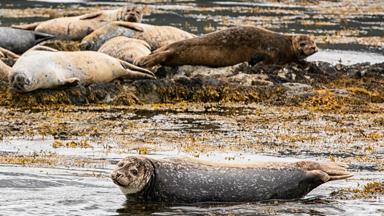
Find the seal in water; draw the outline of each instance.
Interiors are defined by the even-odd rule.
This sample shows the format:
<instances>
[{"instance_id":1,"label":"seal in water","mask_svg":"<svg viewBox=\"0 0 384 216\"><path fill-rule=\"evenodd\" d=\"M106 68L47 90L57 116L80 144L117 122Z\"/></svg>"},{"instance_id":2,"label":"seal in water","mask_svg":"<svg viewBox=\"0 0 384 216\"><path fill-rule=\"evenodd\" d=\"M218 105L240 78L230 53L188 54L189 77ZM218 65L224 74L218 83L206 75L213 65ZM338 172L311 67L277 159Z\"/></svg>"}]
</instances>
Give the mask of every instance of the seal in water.
<instances>
[{"instance_id":1,"label":"seal in water","mask_svg":"<svg viewBox=\"0 0 384 216\"><path fill-rule=\"evenodd\" d=\"M153 159L146 157L140 157L132 156L126 158L119 162L111 175L112 180L121 190L126 196L128 200L144 202L194 203L197 202L250 202L273 199L293 199L302 197L318 186L326 182L334 180L345 179L352 176L343 166L332 162L319 163L310 161L271 163L240 164L236 165L232 164L227 165L200 161L188 159L178 159L174 158L164 159Z\"/></svg>"},{"instance_id":2,"label":"seal in water","mask_svg":"<svg viewBox=\"0 0 384 216\"><path fill-rule=\"evenodd\" d=\"M318 49L314 41L307 36L303 35L284 35L261 28L250 26L241 26L215 32L198 37L181 41L162 47L154 52L150 55L142 58L136 63L141 66L151 67L159 64L167 66L196 65L215 67L229 66L244 62L248 62L253 65L259 62L266 64L283 64L304 59L318 51Z\"/></svg>"},{"instance_id":3,"label":"seal in water","mask_svg":"<svg viewBox=\"0 0 384 216\"><path fill-rule=\"evenodd\" d=\"M138 39L146 41L151 47L151 50L154 50L177 41L183 40L195 37L195 35L171 26L158 26L139 23L125 22L117 21L106 25L96 30L87 36L83 39L80 46L82 50L97 50L108 40L114 37L119 36L125 36L125 37Z\"/></svg>"},{"instance_id":4,"label":"seal in water","mask_svg":"<svg viewBox=\"0 0 384 216\"><path fill-rule=\"evenodd\" d=\"M16 61L19 57L18 55L10 51L0 47L0 81L3 81L8 82L8 77L11 71L11 67L2 61L4 59L11 60L12 62Z\"/></svg>"},{"instance_id":5,"label":"seal in water","mask_svg":"<svg viewBox=\"0 0 384 216\"><path fill-rule=\"evenodd\" d=\"M104 44L101 47L98 51L130 63L140 58L148 55L151 53L150 46L146 41L140 40L132 38L128 38L123 36L119 36L109 40Z\"/></svg>"},{"instance_id":6,"label":"seal in water","mask_svg":"<svg viewBox=\"0 0 384 216\"><path fill-rule=\"evenodd\" d=\"M84 51L70 52L58 51L45 47L38 47L28 51L19 58L13 66L9 78L10 84L13 89L20 92L29 92L38 89L43 89L52 88L68 84L74 84L79 83L83 85L88 85L94 83L102 83L109 82L117 78L136 79L155 79L153 73L149 71L99 52L91 51Z\"/></svg>"},{"instance_id":7,"label":"seal in water","mask_svg":"<svg viewBox=\"0 0 384 216\"><path fill-rule=\"evenodd\" d=\"M16 29L8 27L0 27L0 47L6 49L15 53L21 54L32 47L41 42L54 38L54 36L52 35L47 34L34 31L30 31L18 29Z\"/></svg>"},{"instance_id":8,"label":"seal in water","mask_svg":"<svg viewBox=\"0 0 384 216\"><path fill-rule=\"evenodd\" d=\"M80 16L70 17L65 17L57 18L41 22L24 25L13 26L13 27L23 29L33 30L54 35L60 40L70 40L79 41L96 29L104 25L108 22L121 20L122 21L141 22L142 16L142 10L136 7L132 8L128 7L124 7L116 10L101 11L93 13Z\"/></svg>"}]
</instances>

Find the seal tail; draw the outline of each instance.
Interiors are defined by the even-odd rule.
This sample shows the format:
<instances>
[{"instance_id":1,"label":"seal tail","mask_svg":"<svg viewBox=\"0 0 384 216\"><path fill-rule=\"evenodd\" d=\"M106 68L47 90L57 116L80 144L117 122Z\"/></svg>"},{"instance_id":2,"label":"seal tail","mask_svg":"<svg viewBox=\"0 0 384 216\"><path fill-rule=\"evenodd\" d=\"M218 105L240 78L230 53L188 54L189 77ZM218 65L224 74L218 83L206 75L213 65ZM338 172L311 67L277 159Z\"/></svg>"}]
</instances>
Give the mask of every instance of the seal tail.
<instances>
[{"instance_id":1,"label":"seal tail","mask_svg":"<svg viewBox=\"0 0 384 216\"><path fill-rule=\"evenodd\" d=\"M353 176L350 172L347 171L346 166L345 164L332 162L327 162L321 163L310 161L301 161L296 164L301 168L308 171L312 174L319 177L323 182L326 182L336 180L340 180L349 178Z\"/></svg>"},{"instance_id":2,"label":"seal tail","mask_svg":"<svg viewBox=\"0 0 384 216\"><path fill-rule=\"evenodd\" d=\"M148 68L151 67L161 64L167 61L172 54L172 52L170 51L156 52L155 50L155 52L147 56L140 58L134 62L135 64L139 66Z\"/></svg>"}]
</instances>

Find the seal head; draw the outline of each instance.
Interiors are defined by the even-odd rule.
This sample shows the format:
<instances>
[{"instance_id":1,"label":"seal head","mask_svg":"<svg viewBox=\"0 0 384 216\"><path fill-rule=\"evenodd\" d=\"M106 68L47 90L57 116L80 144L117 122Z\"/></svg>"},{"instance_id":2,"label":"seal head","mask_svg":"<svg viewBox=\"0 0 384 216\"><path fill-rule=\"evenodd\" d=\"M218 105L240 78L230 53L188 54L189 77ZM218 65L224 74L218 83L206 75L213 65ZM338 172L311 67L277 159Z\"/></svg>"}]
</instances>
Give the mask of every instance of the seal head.
<instances>
[{"instance_id":1,"label":"seal head","mask_svg":"<svg viewBox=\"0 0 384 216\"><path fill-rule=\"evenodd\" d=\"M27 73L19 72L13 72L15 73L10 73L9 81L12 89L18 92L26 92L31 91L35 89L35 85L37 85L37 83L32 82L30 78L25 74Z\"/></svg>"},{"instance_id":2,"label":"seal head","mask_svg":"<svg viewBox=\"0 0 384 216\"><path fill-rule=\"evenodd\" d=\"M121 11L120 17L117 18L117 20L132 22L141 22L143 16L143 12L141 8L137 7L123 7Z\"/></svg>"},{"instance_id":3,"label":"seal head","mask_svg":"<svg viewBox=\"0 0 384 216\"><path fill-rule=\"evenodd\" d=\"M305 35L292 35L291 38L292 42L292 46L297 56L298 60L302 60L318 51L318 48L314 40L312 40L309 36Z\"/></svg>"},{"instance_id":4,"label":"seal head","mask_svg":"<svg viewBox=\"0 0 384 216\"><path fill-rule=\"evenodd\" d=\"M148 158L140 157L127 157L119 162L116 168L112 171L111 177L114 183L118 185L123 194L127 196L132 194L136 194L144 190L148 187L151 179L154 175L154 167L152 163Z\"/></svg>"}]
</instances>

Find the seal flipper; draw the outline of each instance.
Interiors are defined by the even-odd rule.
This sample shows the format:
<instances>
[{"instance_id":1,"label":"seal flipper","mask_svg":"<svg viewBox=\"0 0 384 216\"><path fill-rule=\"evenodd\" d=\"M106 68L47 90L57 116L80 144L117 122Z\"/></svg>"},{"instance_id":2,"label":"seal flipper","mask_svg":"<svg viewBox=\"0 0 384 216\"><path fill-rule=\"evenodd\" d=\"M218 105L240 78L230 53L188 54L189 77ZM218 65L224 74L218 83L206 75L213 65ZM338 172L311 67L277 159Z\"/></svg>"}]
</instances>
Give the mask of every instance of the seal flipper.
<instances>
[{"instance_id":1,"label":"seal flipper","mask_svg":"<svg viewBox=\"0 0 384 216\"><path fill-rule=\"evenodd\" d=\"M79 17L80 20L87 20L96 18L102 15L104 13L100 12L93 12L95 13L86 14Z\"/></svg>"},{"instance_id":2,"label":"seal flipper","mask_svg":"<svg viewBox=\"0 0 384 216\"><path fill-rule=\"evenodd\" d=\"M161 64L165 62L171 57L173 53L172 51L168 51L158 52L155 51L155 52L147 56L142 57L135 61L134 63L139 66L146 67L152 67Z\"/></svg>"},{"instance_id":3,"label":"seal flipper","mask_svg":"<svg viewBox=\"0 0 384 216\"><path fill-rule=\"evenodd\" d=\"M29 50L32 51L44 51L53 52L57 52L59 51L55 49L50 47L41 45L38 45L33 47Z\"/></svg>"},{"instance_id":4,"label":"seal flipper","mask_svg":"<svg viewBox=\"0 0 384 216\"><path fill-rule=\"evenodd\" d=\"M120 21L116 21L112 23L114 24L112 25L116 25L122 27L131 29L135 31L144 32L144 28L139 25L141 24L129 22Z\"/></svg>"},{"instance_id":5,"label":"seal flipper","mask_svg":"<svg viewBox=\"0 0 384 216\"><path fill-rule=\"evenodd\" d=\"M353 176L350 172L347 171L345 165L332 162L320 163L315 162L311 161L301 161L296 163L298 167L299 167L307 171L309 171L309 173L316 174L321 178L319 179L325 180L324 183L328 181L339 180L349 178ZM324 175L325 174L329 177L325 177Z\"/></svg>"},{"instance_id":6,"label":"seal flipper","mask_svg":"<svg viewBox=\"0 0 384 216\"><path fill-rule=\"evenodd\" d=\"M127 74L126 75L125 77L131 79L156 79L156 77L153 72L150 71L140 67L134 65L124 61L120 61L120 63L124 69L125 69Z\"/></svg>"},{"instance_id":7,"label":"seal flipper","mask_svg":"<svg viewBox=\"0 0 384 216\"><path fill-rule=\"evenodd\" d=\"M55 38L55 36L54 35L38 32L34 32L35 36L35 45L47 40Z\"/></svg>"},{"instance_id":8,"label":"seal flipper","mask_svg":"<svg viewBox=\"0 0 384 216\"><path fill-rule=\"evenodd\" d=\"M16 60L20 57L20 56L16 54L11 51L8 50L1 47L0 48L0 54L4 57L6 57L11 59L15 61Z\"/></svg>"},{"instance_id":9,"label":"seal flipper","mask_svg":"<svg viewBox=\"0 0 384 216\"><path fill-rule=\"evenodd\" d=\"M60 84L66 86L75 86L79 84L80 83L80 79L78 78L73 77L75 78L70 78L60 81Z\"/></svg>"},{"instance_id":10,"label":"seal flipper","mask_svg":"<svg viewBox=\"0 0 384 216\"><path fill-rule=\"evenodd\" d=\"M16 29L31 30L35 30L38 25L42 23L43 22L35 22L35 23L20 25L12 25L11 27Z\"/></svg>"},{"instance_id":11,"label":"seal flipper","mask_svg":"<svg viewBox=\"0 0 384 216\"><path fill-rule=\"evenodd\" d=\"M249 65L253 66L260 62L264 61L265 60L265 56L264 56L256 55L258 56L253 56L249 62L248 61Z\"/></svg>"}]
</instances>

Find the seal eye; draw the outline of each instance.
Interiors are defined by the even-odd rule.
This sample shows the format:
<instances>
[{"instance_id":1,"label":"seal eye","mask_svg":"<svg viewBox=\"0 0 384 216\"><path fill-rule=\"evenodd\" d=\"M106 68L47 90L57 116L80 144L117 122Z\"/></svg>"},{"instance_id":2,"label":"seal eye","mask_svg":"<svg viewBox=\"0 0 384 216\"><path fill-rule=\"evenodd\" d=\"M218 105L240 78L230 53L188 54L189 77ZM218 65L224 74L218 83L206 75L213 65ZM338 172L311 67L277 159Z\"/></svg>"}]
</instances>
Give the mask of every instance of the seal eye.
<instances>
[{"instance_id":1,"label":"seal eye","mask_svg":"<svg viewBox=\"0 0 384 216\"><path fill-rule=\"evenodd\" d=\"M138 170L137 169L134 169L130 170L131 174L135 176L139 175L138 174Z\"/></svg>"},{"instance_id":2,"label":"seal eye","mask_svg":"<svg viewBox=\"0 0 384 216\"><path fill-rule=\"evenodd\" d=\"M124 163L122 162L120 162L116 165L119 167L123 167L124 165Z\"/></svg>"},{"instance_id":3,"label":"seal eye","mask_svg":"<svg viewBox=\"0 0 384 216\"><path fill-rule=\"evenodd\" d=\"M300 42L299 46L302 48L304 48L306 46L306 42Z\"/></svg>"}]
</instances>

